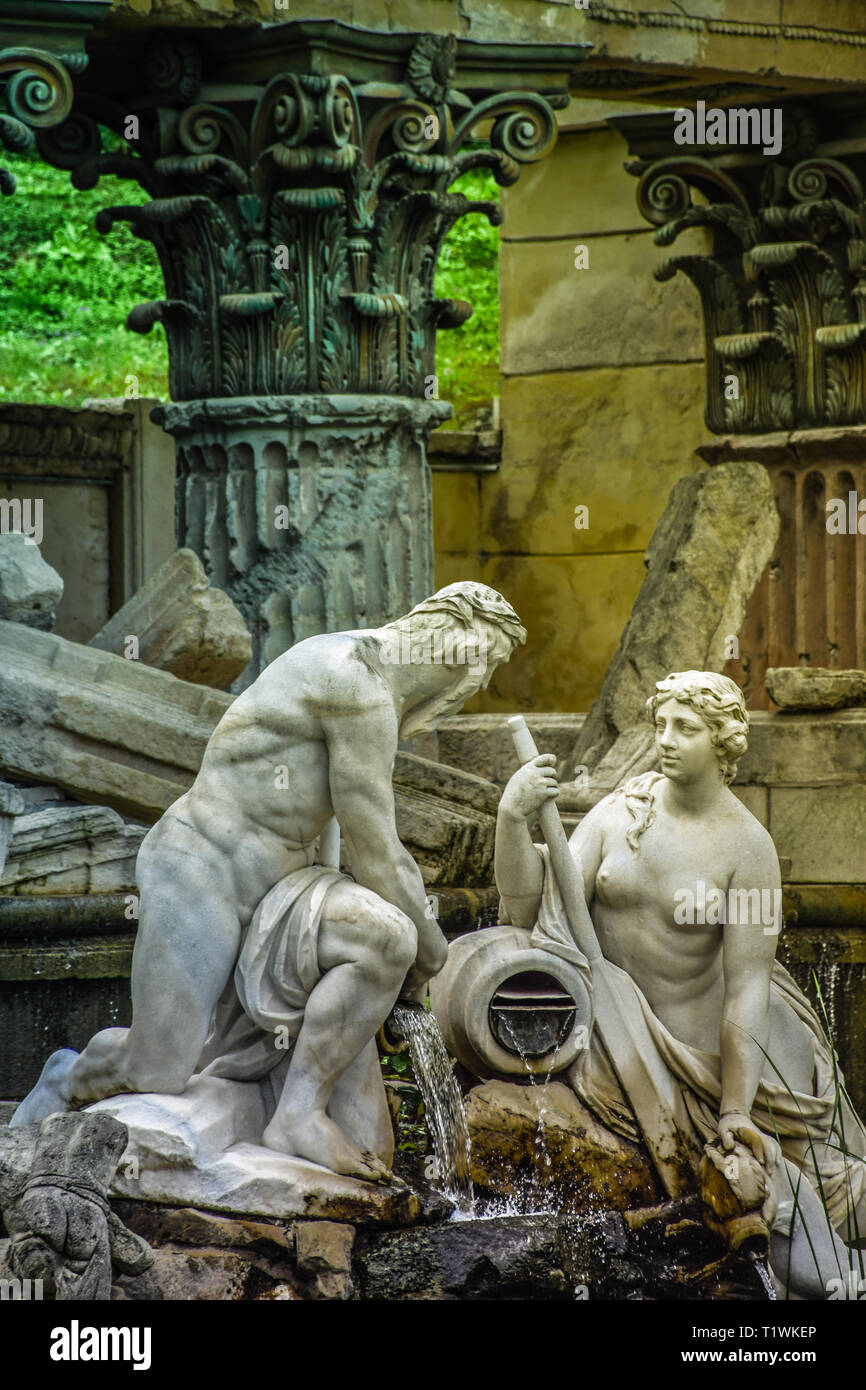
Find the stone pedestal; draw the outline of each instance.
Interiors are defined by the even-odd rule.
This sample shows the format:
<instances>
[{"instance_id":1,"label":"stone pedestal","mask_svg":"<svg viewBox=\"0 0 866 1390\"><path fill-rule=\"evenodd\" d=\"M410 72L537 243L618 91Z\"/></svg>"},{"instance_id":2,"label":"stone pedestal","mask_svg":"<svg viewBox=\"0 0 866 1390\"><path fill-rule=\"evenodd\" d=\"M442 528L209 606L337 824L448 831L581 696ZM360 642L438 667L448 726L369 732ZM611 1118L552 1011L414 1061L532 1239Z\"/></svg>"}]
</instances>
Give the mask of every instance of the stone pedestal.
<instances>
[{"instance_id":1,"label":"stone pedestal","mask_svg":"<svg viewBox=\"0 0 866 1390\"><path fill-rule=\"evenodd\" d=\"M210 399L157 407L152 416L175 436L177 447L177 540L201 556L212 583L228 592L245 617L253 638L253 660L241 682L248 685L265 666L295 643L318 633L379 625L412 607L433 590L431 494L426 448L428 431L452 413L448 403L370 394Z\"/></svg>"}]
</instances>

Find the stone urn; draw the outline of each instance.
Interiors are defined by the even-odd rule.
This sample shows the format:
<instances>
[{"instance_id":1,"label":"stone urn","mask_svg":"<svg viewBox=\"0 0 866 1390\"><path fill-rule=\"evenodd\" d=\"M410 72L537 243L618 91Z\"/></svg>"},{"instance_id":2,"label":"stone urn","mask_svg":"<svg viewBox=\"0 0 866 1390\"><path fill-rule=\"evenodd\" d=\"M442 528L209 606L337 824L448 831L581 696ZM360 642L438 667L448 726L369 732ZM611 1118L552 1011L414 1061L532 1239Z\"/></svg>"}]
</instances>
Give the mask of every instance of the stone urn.
<instances>
[{"instance_id":1,"label":"stone urn","mask_svg":"<svg viewBox=\"0 0 866 1390\"><path fill-rule=\"evenodd\" d=\"M451 1054L477 1076L530 1080L533 1075L549 1076L566 1070L588 1042L592 1008L586 984L574 965L531 943L531 932L511 926L495 926L464 935L451 944L447 964L430 985L431 1006Z\"/></svg>"}]
</instances>

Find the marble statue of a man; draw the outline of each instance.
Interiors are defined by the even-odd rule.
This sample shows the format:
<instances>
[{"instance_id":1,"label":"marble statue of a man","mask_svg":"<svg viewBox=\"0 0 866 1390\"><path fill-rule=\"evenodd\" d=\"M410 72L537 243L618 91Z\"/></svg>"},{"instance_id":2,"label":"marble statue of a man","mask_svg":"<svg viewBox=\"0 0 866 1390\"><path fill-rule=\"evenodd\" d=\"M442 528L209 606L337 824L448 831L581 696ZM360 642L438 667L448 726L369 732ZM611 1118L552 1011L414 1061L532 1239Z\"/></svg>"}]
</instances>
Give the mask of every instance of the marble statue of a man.
<instances>
[{"instance_id":1,"label":"marble statue of a man","mask_svg":"<svg viewBox=\"0 0 866 1390\"><path fill-rule=\"evenodd\" d=\"M282 654L231 706L210 738L197 778L146 836L137 860L140 917L132 969L133 1025L98 1032L80 1055L66 1049L54 1053L12 1121L17 1126L124 1091L181 1093L195 1072L254 1079L285 1058L274 1035L293 1043L282 1093L262 1139L269 1147L356 1177L380 1180L388 1171L370 1147L353 1141L333 1116L350 1112L365 1069L378 1069L374 1037L400 995L415 992L444 965L448 946L428 906L421 872L397 836L392 774L398 741L431 729L483 687L527 635L504 597L479 583L451 584L384 628L315 635ZM355 877L314 862L317 838L336 815Z\"/></svg>"}]
</instances>

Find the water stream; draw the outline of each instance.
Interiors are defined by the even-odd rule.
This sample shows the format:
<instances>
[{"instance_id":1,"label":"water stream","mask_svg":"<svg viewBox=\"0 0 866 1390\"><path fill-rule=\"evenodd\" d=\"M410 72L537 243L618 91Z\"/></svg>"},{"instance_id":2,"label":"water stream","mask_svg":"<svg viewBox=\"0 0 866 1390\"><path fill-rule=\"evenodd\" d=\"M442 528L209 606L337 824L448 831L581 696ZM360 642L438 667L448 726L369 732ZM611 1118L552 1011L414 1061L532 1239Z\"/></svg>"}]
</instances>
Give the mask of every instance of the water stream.
<instances>
[{"instance_id":1,"label":"water stream","mask_svg":"<svg viewBox=\"0 0 866 1390\"><path fill-rule=\"evenodd\" d=\"M461 1094L435 1017L419 1004L397 1002L391 1016L394 1032L408 1043L413 1069L424 1103L426 1120L431 1136L437 1162L438 1186L453 1201L460 1212L471 1214L474 1210L474 1195L471 1175L470 1138Z\"/></svg>"}]
</instances>

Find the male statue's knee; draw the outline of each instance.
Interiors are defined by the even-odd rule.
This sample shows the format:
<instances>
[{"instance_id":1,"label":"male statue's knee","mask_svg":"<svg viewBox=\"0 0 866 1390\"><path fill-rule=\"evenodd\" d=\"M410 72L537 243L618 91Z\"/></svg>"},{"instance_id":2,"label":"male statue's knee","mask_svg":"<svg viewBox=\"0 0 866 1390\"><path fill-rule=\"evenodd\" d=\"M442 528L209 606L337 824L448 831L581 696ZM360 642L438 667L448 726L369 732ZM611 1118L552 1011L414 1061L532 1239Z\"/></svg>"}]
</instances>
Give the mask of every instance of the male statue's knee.
<instances>
[{"instance_id":1,"label":"male statue's knee","mask_svg":"<svg viewBox=\"0 0 866 1390\"><path fill-rule=\"evenodd\" d=\"M389 908L380 920L381 934L381 948L383 963L389 968L405 974L413 964L417 953L417 931L411 919L396 908Z\"/></svg>"}]
</instances>

